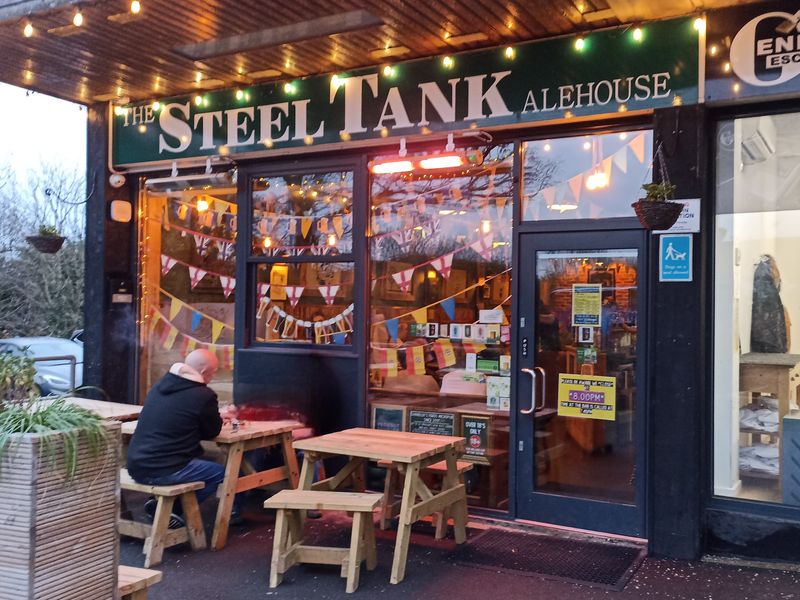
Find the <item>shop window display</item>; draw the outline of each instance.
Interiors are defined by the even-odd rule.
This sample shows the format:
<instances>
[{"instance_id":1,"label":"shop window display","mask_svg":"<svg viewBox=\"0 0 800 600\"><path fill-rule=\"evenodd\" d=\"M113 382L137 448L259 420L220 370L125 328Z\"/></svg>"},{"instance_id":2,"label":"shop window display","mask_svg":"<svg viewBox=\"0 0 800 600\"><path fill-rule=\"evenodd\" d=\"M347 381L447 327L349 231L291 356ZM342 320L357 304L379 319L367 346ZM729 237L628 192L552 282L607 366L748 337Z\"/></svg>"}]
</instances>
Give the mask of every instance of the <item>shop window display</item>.
<instances>
[{"instance_id":1,"label":"shop window display","mask_svg":"<svg viewBox=\"0 0 800 600\"><path fill-rule=\"evenodd\" d=\"M255 315L253 341L258 342L328 345L351 345L354 326L354 284L355 274L352 251L353 243L353 173L349 171L334 171L253 178L251 185L252 211L251 255L250 262L254 270Z\"/></svg>"},{"instance_id":2,"label":"shop window display","mask_svg":"<svg viewBox=\"0 0 800 600\"><path fill-rule=\"evenodd\" d=\"M142 399L155 381L166 373L172 363L181 361L186 354L196 348L204 348L216 354L221 365L212 385L222 403L232 402L234 305L236 290L236 248L237 218L236 187L232 184L227 187L177 189L169 191L158 191L144 187L140 199L139 249L140 271L140 391Z\"/></svg>"},{"instance_id":3,"label":"shop window display","mask_svg":"<svg viewBox=\"0 0 800 600\"><path fill-rule=\"evenodd\" d=\"M800 279L796 268L800 250L800 112L720 122L717 132L715 302L714 488L716 495L800 506L800 415L797 410L797 397L800 380L800 340L791 326L800 314Z\"/></svg>"},{"instance_id":4,"label":"shop window display","mask_svg":"<svg viewBox=\"0 0 800 600\"><path fill-rule=\"evenodd\" d=\"M512 144L466 152L471 161L465 166L374 175L371 182L370 241L371 268L369 405L371 425L377 428L464 436L467 440L465 459L476 463L467 483L472 504L503 509L507 507L510 380L511 242L514 152ZM420 157L414 157L417 165L425 163Z\"/></svg>"}]
</instances>

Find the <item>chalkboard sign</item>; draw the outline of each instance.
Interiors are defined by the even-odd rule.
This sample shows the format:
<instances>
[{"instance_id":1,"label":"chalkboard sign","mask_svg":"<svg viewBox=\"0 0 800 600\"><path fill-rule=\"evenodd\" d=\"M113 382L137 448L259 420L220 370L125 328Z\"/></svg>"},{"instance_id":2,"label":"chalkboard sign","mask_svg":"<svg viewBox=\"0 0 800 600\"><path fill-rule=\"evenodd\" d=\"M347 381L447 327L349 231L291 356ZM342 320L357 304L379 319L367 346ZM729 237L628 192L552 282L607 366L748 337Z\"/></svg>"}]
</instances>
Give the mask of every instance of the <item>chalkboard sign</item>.
<instances>
[{"instance_id":1,"label":"chalkboard sign","mask_svg":"<svg viewBox=\"0 0 800 600\"><path fill-rule=\"evenodd\" d=\"M409 432L451 436L455 435L455 413L448 413L429 411L423 411L411 410L409 420Z\"/></svg>"},{"instance_id":2,"label":"chalkboard sign","mask_svg":"<svg viewBox=\"0 0 800 600\"><path fill-rule=\"evenodd\" d=\"M372 425L374 429L397 431L403 431L405 424L405 416L406 408L404 407L373 405L372 420Z\"/></svg>"}]
</instances>

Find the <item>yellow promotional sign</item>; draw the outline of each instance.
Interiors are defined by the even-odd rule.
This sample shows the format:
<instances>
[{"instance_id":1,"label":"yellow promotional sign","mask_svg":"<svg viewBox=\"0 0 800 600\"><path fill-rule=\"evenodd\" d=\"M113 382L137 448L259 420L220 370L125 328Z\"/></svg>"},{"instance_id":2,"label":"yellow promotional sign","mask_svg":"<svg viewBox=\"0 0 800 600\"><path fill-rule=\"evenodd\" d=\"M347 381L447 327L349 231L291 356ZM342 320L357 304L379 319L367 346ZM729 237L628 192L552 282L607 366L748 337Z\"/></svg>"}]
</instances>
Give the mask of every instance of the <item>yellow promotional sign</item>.
<instances>
[{"instance_id":1,"label":"yellow promotional sign","mask_svg":"<svg viewBox=\"0 0 800 600\"><path fill-rule=\"evenodd\" d=\"M572 297L572 326L588 326L597 327L601 326L602 298L602 284L573 284Z\"/></svg>"},{"instance_id":2,"label":"yellow promotional sign","mask_svg":"<svg viewBox=\"0 0 800 600\"><path fill-rule=\"evenodd\" d=\"M558 393L558 416L564 416L614 421L616 417L616 378L612 377L569 374L559 374Z\"/></svg>"}]
</instances>

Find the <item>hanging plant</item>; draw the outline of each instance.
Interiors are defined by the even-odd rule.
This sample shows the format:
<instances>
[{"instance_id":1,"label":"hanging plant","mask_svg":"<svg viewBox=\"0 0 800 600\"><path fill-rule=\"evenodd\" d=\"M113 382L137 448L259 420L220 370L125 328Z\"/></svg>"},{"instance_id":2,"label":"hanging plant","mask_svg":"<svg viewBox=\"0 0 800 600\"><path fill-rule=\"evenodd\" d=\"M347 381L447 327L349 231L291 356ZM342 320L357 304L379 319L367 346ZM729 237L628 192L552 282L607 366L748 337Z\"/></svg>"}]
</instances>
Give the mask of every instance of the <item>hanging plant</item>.
<instances>
[{"instance_id":1,"label":"hanging plant","mask_svg":"<svg viewBox=\"0 0 800 600\"><path fill-rule=\"evenodd\" d=\"M38 251L42 253L52 254L58 252L62 246L66 238L60 235L56 227L47 225L39 226L38 235L27 236L26 241Z\"/></svg>"},{"instance_id":2,"label":"hanging plant","mask_svg":"<svg viewBox=\"0 0 800 600\"><path fill-rule=\"evenodd\" d=\"M683 204L671 200L677 186L666 182L650 183L642 186L646 193L645 197L632 204L640 223L647 229L654 230L665 230L670 228L677 220L683 208Z\"/></svg>"}]
</instances>

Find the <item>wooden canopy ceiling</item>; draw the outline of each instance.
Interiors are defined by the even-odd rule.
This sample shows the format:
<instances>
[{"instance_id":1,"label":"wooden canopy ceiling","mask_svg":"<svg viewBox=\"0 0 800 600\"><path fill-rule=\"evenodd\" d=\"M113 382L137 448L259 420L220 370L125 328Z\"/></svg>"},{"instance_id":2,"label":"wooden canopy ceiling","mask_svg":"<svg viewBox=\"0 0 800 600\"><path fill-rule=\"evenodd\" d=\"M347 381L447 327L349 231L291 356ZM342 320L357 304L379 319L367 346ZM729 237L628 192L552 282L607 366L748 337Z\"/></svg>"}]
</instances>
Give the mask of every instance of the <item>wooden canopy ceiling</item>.
<instances>
[{"instance_id":1,"label":"wooden canopy ceiling","mask_svg":"<svg viewBox=\"0 0 800 600\"><path fill-rule=\"evenodd\" d=\"M465 50L498 45L692 13L702 10L744 3L748 0L276 0L140 0L140 13L131 13L131 0L0 0L0 81L86 104L117 99L139 100L285 78L294 78ZM81 27L72 26L73 16L78 9L84 18ZM28 22L34 28L29 38L23 33Z\"/></svg>"}]
</instances>

